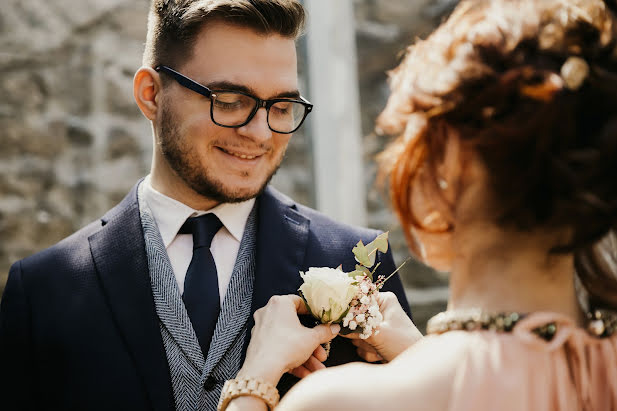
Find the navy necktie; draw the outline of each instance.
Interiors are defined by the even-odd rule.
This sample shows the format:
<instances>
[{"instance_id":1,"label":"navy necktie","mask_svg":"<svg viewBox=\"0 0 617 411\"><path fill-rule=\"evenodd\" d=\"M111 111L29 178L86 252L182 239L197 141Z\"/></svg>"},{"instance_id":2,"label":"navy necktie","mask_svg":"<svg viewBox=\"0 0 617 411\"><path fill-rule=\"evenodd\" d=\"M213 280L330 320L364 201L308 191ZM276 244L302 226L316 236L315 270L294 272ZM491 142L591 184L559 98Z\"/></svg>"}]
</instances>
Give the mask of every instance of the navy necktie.
<instances>
[{"instance_id":1,"label":"navy necktie","mask_svg":"<svg viewBox=\"0 0 617 411\"><path fill-rule=\"evenodd\" d=\"M187 219L180 229L179 234L193 234L193 255L184 282L183 300L205 359L207 355L220 310L217 269L210 248L211 242L217 231L221 228L222 224L216 215L210 213L201 216Z\"/></svg>"}]
</instances>

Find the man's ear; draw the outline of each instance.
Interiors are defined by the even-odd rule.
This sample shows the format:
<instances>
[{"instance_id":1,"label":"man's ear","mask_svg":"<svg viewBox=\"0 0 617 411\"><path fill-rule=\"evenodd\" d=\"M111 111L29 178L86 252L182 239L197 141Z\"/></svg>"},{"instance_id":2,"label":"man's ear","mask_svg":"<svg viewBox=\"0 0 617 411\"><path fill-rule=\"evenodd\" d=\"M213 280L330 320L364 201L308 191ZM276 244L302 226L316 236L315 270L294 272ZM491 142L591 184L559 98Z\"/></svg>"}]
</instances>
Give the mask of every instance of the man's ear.
<instances>
[{"instance_id":1,"label":"man's ear","mask_svg":"<svg viewBox=\"0 0 617 411\"><path fill-rule=\"evenodd\" d=\"M152 121L154 121L156 117L160 98L161 84L159 74L153 69L149 67L141 67L135 74L133 82L133 91L135 100L141 111L145 117Z\"/></svg>"}]
</instances>

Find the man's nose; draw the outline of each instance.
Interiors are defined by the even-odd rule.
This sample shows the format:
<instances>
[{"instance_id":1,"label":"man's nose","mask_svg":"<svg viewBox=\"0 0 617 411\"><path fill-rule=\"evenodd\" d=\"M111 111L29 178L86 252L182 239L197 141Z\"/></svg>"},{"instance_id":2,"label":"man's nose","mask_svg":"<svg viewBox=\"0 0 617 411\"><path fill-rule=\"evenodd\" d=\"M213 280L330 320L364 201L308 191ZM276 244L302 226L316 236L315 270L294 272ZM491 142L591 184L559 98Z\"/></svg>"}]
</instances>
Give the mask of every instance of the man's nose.
<instances>
[{"instance_id":1,"label":"man's nose","mask_svg":"<svg viewBox=\"0 0 617 411\"><path fill-rule=\"evenodd\" d=\"M263 142L268 140L272 138L273 133L270 129L268 125L267 118L267 111L264 107L260 107L257 111L251 120L245 125L237 129L240 134L251 139L257 142Z\"/></svg>"}]
</instances>

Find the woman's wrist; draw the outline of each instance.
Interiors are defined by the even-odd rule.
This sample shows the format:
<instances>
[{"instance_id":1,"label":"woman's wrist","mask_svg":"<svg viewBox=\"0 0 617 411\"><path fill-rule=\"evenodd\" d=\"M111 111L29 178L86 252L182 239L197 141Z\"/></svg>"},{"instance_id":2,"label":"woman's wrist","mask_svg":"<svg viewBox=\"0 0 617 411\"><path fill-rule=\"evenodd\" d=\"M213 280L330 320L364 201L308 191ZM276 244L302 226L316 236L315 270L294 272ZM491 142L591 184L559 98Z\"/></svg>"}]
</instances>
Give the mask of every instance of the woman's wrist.
<instances>
[{"instance_id":1,"label":"woman's wrist","mask_svg":"<svg viewBox=\"0 0 617 411\"><path fill-rule=\"evenodd\" d=\"M258 364L248 359L247 359L242 367L239 371L236 378L256 378L271 384L276 387L285 370L280 370L279 368L272 365L264 364Z\"/></svg>"}]
</instances>

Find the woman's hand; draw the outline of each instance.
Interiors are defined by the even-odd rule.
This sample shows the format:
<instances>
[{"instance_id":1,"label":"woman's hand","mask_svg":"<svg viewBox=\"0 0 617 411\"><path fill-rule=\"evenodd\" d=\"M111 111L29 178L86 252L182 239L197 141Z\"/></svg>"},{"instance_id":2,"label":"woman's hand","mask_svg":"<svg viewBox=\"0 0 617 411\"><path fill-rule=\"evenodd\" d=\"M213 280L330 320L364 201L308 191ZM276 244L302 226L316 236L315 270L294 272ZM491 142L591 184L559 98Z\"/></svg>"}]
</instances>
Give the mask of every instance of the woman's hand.
<instances>
[{"instance_id":1,"label":"woman's hand","mask_svg":"<svg viewBox=\"0 0 617 411\"><path fill-rule=\"evenodd\" d=\"M391 292L383 292L378 294L378 299L380 310L383 316L383 320L378 328L379 332L364 340L360 339L359 334L354 333L342 336L353 340L351 341L357 348L358 355L368 362L384 361L388 362L392 360L402 352L422 338L422 335L402 308L399 303L395 295Z\"/></svg>"},{"instance_id":2,"label":"woman's hand","mask_svg":"<svg viewBox=\"0 0 617 411\"><path fill-rule=\"evenodd\" d=\"M324 367L322 363L326 358L326 354L321 344L329 341L334 338L340 329L340 325L319 325L313 328L304 327L299 321L298 314L308 314L304 302L299 296L294 295L272 296L266 306L256 311L254 315L255 325L253 329L244 364L238 374L239 377L245 377L260 378L276 386L280 377L287 371L300 378Z\"/></svg>"}]
</instances>

